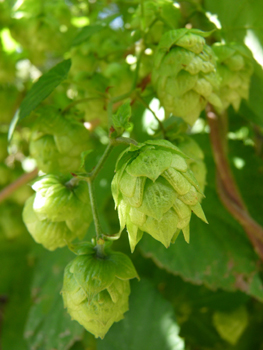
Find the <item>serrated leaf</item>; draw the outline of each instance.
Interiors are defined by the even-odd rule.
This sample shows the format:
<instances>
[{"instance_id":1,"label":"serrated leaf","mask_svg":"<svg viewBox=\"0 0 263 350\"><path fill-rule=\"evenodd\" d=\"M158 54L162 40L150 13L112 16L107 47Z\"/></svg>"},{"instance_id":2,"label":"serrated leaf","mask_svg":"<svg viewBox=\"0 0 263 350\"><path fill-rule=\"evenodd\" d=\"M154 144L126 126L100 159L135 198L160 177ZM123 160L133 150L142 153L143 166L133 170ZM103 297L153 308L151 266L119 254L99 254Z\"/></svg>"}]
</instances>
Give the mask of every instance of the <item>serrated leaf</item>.
<instances>
[{"instance_id":1,"label":"serrated leaf","mask_svg":"<svg viewBox=\"0 0 263 350\"><path fill-rule=\"evenodd\" d=\"M125 313L125 319L113 325L109 332L102 341L98 340L97 345L97 350L181 350L185 349L183 340L178 336L179 328L174 318L172 305L165 301L150 283L146 280L142 280L141 282L133 281L131 283L130 310Z\"/></svg>"},{"instance_id":2,"label":"serrated leaf","mask_svg":"<svg viewBox=\"0 0 263 350\"><path fill-rule=\"evenodd\" d=\"M67 264L73 257L72 253L66 248L51 253L46 251L40 257L35 270L35 275L32 286L32 294L34 301L29 313L24 335L31 350L38 350L42 349L49 350L66 350L70 348L76 340L82 339L84 330L77 322L72 321L64 308L62 298L60 294L62 284L64 269Z\"/></svg>"},{"instance_id":3,"label":"serrated leaf","mask_svg":"<svg viewBox=\"0 0 263 350\"><path fill-rule=\"evenodd\" d=\"M62 81L66 79L71 66L71 60L69 59L63 61L59 63L47 72L42 75L33 85L31 89L27 94L14 116L12 120L9 128L8 139L11 139L15 128L18 122L26 117L46 98L50 95L53 91Z\"/></svg>"}]
</instances>

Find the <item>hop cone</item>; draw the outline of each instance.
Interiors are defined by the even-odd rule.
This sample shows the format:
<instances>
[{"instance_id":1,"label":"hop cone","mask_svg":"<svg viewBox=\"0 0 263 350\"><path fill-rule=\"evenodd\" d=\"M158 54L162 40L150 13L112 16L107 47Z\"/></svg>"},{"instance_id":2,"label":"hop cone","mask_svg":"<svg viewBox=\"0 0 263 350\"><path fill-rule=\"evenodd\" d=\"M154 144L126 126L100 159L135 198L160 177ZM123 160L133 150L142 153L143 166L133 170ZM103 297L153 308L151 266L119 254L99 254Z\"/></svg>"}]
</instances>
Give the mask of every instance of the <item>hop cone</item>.
<instances>
[{"instance_id":1,"label":"hop cone","mask_svg":"<svg viewBox=\"0 0 263 350\"><path fill-rule=\"evenodd\" d=\"M67 177L52 175L47 175L35 182L32 187L37 192L27 200L23 212L23 220L28 230L36 242L41 244L46 248L50 250L54 250L59 247L62 247L76 238L82 238L85 234L92 220L89 196L88 186L86 182L82 181L74 183L73 179L69 181Z\"/></svg>"},{"instance_id":2,"label":"hop cone","mask_svg":"<svg viewBox=\"0 0 263 350\"><path fill-rule=\"evenodd\" d=\"M30 147L31 156L36 159L39 169L47 173L58 172L64 173L77 171L80 166L81 160L80 153L90 148L89 132L82 124L69 117L63 116L59 111L52 107L46 107L41 110L34 127L34 130L31 136Z\"/></svg>"},{"instance_id":3,"label":"hop cone","mask_svg":"<svg viewBox=\"0 0 263 350\"><path fill-rule=\"evenodd\" d=\"M74 260L69 263L65 269L62 293L64 304L72 318L77 321L96 337L103 338L113 323L117 322L123 318L123 314L129 309L128 300L130 289L129 279L137 277L137 273L131 261L125 254L118 252L114 252L107 247L102 252L103 246L99 245L95 247L90 243L83 243L75 247L75 251L78 256Z\"/></svg>"},{"instance_id":4,"label":"hop cone","mask_svg":"<svg viewBox=\"0 0 263 350\"><path fill-rule=\"evenodd\" d=\"M155 55L154 66L154 70L152 76L152 81L156 89L157 95L163 106L167 114L171 113L182 118L191 125L194 123L208 102L216 106L221 107L221 102L216 92L219 87L219 78L215 71L216 60L212 49L206 45L204 37L208 34L198 30L184 28L183 29L173 30L164 34L159 45Z\"/></svg>"},{"instance_id":5,"label":"hop cone","mask_svg":"<svg viewBox=\"0 0 263 350\"><path fill-rule=\"evenodd\" d=\"M204 154L202 150L199 145L198 145L194 139L188 136L184 136L183 140L177 143L178 148L182 151L189 157L186 161L187 164L189 168L193 173L199 185L202 192L204 192L206 181L206 172L207 174L206 166L204 160ZM202 196L203 195L199 194L198 195L200 201L201 203Z\"/></svg>"},{"instance_id":6,"label":"hop cone","mask_svg":"<svg viewBox=\"0 0 263 350\"><path fill-rule=\"evenodd\" d=\"M221 77L221 83L220 85L219 96L222 102L222 108L218 108L220 112L232 105L237 112L239 108L242 98L248 99L250 82L250 78L253 72L252 61L252 57L250 51L243 45L234 43L226 44L220 44L218 43L213 45L213 50L218 58L218 66L217 68L218 72Z\"/></svg>"},{"instance_id":7,"label":"hop cone","mask_svg":"<svg viewBox=\"0 0 263 350\"><path fill-rule=\"evenodd\" d=\"M84 117L86 121L99 120L102 125L107 125L108 121L108 117L106 105L103 96L106 90L109 85L109 81L103 75L99 73L95 73L91 78L87 79L86 77L78 82L78 97L88 100L78 105L78 109L84 112ZM99 97L94 99L94 95L95 96Z\"/></svg>"},{"instance_id":8,"label":"hop cone","mask_svg":"<svg viewBox=\"0 0 263 350\"><path fill-rule=\"evenodd\" d=\"M192 211L204 221L207 222L198 198L198 193L201 193L200 187L184 159L188 157L181 150L166 140L155 140L146 142L137 146L132 145L122 153L116 165L116 173L113 179L112 186L112 192L118 212L121 227L121 231L126 225L132 252L142 236L143 232L147 232L154 238L162 243L167 247L170 245L171 240L176 238L181 229L187 242L189 241L189 224Z\"/></svg>"}]
</instances>

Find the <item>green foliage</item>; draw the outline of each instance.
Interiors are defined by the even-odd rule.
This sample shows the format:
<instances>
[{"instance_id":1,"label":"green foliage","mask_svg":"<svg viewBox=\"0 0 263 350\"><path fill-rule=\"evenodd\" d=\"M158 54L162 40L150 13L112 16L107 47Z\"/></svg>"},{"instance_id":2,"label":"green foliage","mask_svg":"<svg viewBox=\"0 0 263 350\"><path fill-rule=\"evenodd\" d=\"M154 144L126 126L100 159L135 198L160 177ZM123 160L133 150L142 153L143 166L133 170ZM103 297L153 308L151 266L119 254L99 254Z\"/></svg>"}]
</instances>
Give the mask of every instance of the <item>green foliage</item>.
<instances>
[{"instance_id":1,"label":"green foliage","mask_svg":"<svg viewBox=\"0 0 263 350\"><path fill-rule=\"evenodd\" d=\"M254 0L206 0L202 1L146 0L55 1L29 0L19 1L0 1L0 332L0 348L20 350L249 350L263 349L263 281L262 266L263 252L262 185L263 163L263 70L262 2Z\"/></svg>"}]
</instances>

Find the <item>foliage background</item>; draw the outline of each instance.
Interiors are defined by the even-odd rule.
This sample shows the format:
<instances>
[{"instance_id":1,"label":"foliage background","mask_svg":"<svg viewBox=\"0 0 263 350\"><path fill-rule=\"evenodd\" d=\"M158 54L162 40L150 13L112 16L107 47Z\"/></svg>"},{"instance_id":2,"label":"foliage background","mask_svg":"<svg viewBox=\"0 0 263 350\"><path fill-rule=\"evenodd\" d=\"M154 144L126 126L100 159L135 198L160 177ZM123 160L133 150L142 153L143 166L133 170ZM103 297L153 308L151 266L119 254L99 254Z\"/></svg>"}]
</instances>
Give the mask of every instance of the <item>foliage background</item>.
<instances>
[{"instance_id":1,"label":"foliage background","mask_svg":"<svg viewBox=\"0 0 263 350\"><path fill-rule=\"evenodd\" d=\"M130 254L126 233L114 244L114 248L129 254L141 277L141 282L133 281L131 285L130 310L123 321L113 325L104 340L97 340L69 317L64 309L60 293L64 267L73 257L66 247L51 253L34 243L21 222L21 211L24 200L31 192L27 185L0 204L0 347L4 350L55 350L92 350L148 350L191 350L219 349L263 350L263 281L262 264L242 228L227 211L218 198L215 179L215 167L204 114L192 130L195 139L203 149L208 172L205 199L202 204L208 220L209 226L194 217L191 221L191 243L187 246L181 234L174 245L167 249L149 237L144 237L133 255ZM126 23L132 20L132 15L138 5L138 1L39 1L18 1L6 0L0 2L0 105L0 132L5 137L12 118L20 105L20 119L27 116L43 99L48 104L54 103L62 108L73 102L77 73L87 64L90 68L94 62L73 60L79 48L83 49L82 55L87 60L82 45L105 26L118 35L102 53L99 44L95 43L94 56L103 60L103 54L115 56L115 52L132 46L130 39L116 25L120 19ZM204 30L216 29L215 23L220 22L222 29L214 33L214 38L245 43L252 51L255 59L249 99L243 102L239 112L229 109L229 161L238 185L252 217L263 226L262 208L263 188L262 184L263 168L263 98L263 33L262 29L263 4L256 0L193 0L180 2L183 24L190 23L195 27ZM16 127L9 150L9 155L5 155L0 170L0 185L2 189L23 174L33 170L34 164L28 153L28 141L34 114L30 115ZM111 155L96 181L96 199L104 229L111 233L118 232L118 222L111 195L110 186L114 171L114 164L122 147L118 147ZM133 137L140 141L152 136L153 120L143 106L138 103L133 106ZM62 70L55 69L55 75L46 77L38 91L27 96L26 102L21 103L35 80L64 59L72 58L72 65L67 79L68 61L63 61ZM97 150L94 163L103 152L107 133L103 127L98 127L95 133L94 141ZM91 226L86 238L91 239L95 227ZM38 22L40 17L43 21L41 27Z\"/></svg>"}]
</instances>

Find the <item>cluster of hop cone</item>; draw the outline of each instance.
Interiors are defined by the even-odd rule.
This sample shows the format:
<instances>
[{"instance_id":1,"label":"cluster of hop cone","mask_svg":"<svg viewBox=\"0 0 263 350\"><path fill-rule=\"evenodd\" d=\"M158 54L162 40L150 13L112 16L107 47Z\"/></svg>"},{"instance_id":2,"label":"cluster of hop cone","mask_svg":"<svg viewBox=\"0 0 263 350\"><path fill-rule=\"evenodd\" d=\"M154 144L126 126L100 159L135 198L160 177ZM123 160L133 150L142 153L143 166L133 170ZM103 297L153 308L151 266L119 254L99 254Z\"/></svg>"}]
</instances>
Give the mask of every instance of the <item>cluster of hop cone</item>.
<instances>
[{"instance_id":1,"label":"cluster of hop cone","mask_svg":"<svg viewBox=\"0 0 263 350\"><path fill-rule=\"evenodd\" d=\"M177 143L162 139L150 140L136 145L132 144L120 155L116 165L116 170L112 183L112 193L118 213L121 231L126 227L132 252L143 235L147 233L167 247L177 238L181 230L189 243L189 225L192 213L207 222L201 206L205 183L206 171L203 152L193 139L184 135ZM192 126L208 102L220 113L231 105L238 110L242 98L247 98L252 68L250 52L243 46L235 44L215 44L211 47L207 45L204 38L207 34L199 30L183 28L166 32L162 37L154 57L154 69L152 73L152 83L158 97L167 114L178 116ZM71 316L97 337L103 338L113 323L120 320L128 309L128 299L130 292L129 280L138 276L130 259L122 253L112 251L109 244L101 239L93 243L83 243L70 246L78 256L66 266L62 294L65 306ZM86 182L66 175L48 174L38 179L32 187L37 192L26 203L23 214L24 221L33 238L50 250L65 246L76 238L83 238L92 220L88 186ZM59 168L61 173L75 170L80 166L79 154L89 147L89 133L80 123L61 116L58 112L52 109L43 112L44 117L39 119L31 141L31 153L38 159L39 168L47 173Z\"/></svg>"}]
</instances>

